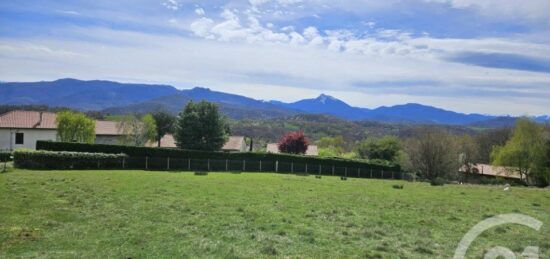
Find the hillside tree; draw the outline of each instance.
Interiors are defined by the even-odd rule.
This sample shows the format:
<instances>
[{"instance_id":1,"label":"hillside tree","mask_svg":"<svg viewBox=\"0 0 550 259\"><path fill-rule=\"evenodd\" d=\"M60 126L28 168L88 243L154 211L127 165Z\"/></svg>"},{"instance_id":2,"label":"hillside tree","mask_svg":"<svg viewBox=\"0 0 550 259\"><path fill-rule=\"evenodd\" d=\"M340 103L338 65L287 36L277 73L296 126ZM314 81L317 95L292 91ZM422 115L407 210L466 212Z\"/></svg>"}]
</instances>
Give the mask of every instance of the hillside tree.
<instances>
[{"instance_id":1,"label":"hillside tree","mask_svg":"<svg viewBox=\"0 0 550 259\"><path fill-rule=\"evenodd\" d=\"M121 144L125 145L138 146L144 146L148 142L156 139L157 131L155 121L151 114L147 114L140 118L134 115L126 115L121 118L119 124L119 130L124 134L124 138L121 140Z\"/></svg>"},{"instance_id":2,"label":"hillside tree","mask_svg":"<svg viewBox=\"0 0 550 259\"><path fill-rule=\"evenodd\" d=\"M456 146L456 142L453 136L439 129L427 127L424 127L417 130L413 138L409 140L407 147L407 151L410 161L412 169L420 174L427 179L434 183L440 178L448 178L458 171L459 167L459 155Z\"/></svg>"},{"instance_id":3,"label":"hillside tree","mask_svg":"<svg viewBox=\"0 0 550 259\"><path fill-rule=\"evenodd\" d=\"M57 130L57 136L59 141L66 142L93 143L95 140L95 120L88 117L84 114L70 111L63 111L58 113L56 118Z\"/></svg>"},{"instance_id":4,"label":"hillside tree","mask_svg":"<svg viewBox=\"0 0 550 259\"><path fill-rule=\"evenodd\" d=\"M282 137L281 138L278 143L278 148L281 153L301 154L305 154L307 150L309 145L309 141L304 134L303 131L297 131L293 132L289 132Z\"/></svg>"},{"instance_id":5,"label":"hillside tree","mask_svg":"<svg viewBox=\"0 0 550 259\"><path fill-rule=\"evenodd\" d=\"M524 117L517 120L516 124L511 137L503 146L496 146L491 155L493 164L495 165L512 167L514 171L517 169L521 176L527 183L548 184L550 177L548 174L549 169L545 166L547 157L545 144L543 138L543 127L530 119Z\"/></svg>"},{"instance_id":6,"label":"hillside tree","mask_svg":"<svg viewBox=\"0 0 550 259\"><path fill-rule=\"evenodd\" d=\"M356 148L356 152L361 158L366 159L379 159L391 161L395 161L398 159L399 153L401 149L401 145L400 141L397 137L391 136L385 136L379 139L369 139L359 142Z\"/></svg>"},{"instance_id":7,"label":"hillside tree","mask_svg":"<svg viewBox=\"0 0 550 259\"><path fill-rule=\"evenodd\" d=\"M336 157L341 156L344 152L345 146L345 142L343 137L341 136L337 136L335 137L323 137L316 142L319 149L319 156L332 157Z\"/></svg>"},{"instance_id":8,"label":"hillside tree","mask_svg":"<svg viewBox=\"0 0 550 259\"><path fill-rule=\"evenodd\" d=\"M177 148L187 149L209 151L216 151L221 149L228 139L229 128L225 118L220 114L218 106L216 104L204 101L196 103L194 102L189 102L179 114L175 123L175 137Z\"/></svg>"},{"instance_id":9,"label":"hillside tree","mask_svg":"<svg viewBox=\"0 0 550 259\"><path fill-rule=\"evenodd\" d=\"M157 131L156 132L156 136L157 146L160 147L161 145L161 140L165 135L169 133L173 133L173 129L175 118L174 116L173 116L169 113L165 111L160 110L155 112L152 115L155 122L156 127Z\"/></svg>"}]
</instances>

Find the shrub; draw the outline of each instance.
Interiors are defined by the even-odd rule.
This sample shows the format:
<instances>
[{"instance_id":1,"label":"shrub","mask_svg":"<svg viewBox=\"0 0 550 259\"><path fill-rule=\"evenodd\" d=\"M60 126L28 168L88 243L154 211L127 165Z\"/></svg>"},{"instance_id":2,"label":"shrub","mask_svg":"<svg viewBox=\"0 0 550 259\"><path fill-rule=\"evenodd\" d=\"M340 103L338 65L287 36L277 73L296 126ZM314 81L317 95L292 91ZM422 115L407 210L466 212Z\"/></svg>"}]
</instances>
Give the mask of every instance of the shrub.
<instances>
[{"instance_id":1,"label":"shrub","mask_svg":"<svg viewBox=\"0 0 550 259\"><path fill-rule=\"evenodd\" d=\"M123 158L128 157L123 154L88 153L78 152L42 151L22 150L18 150L13 153L14 162L14 166L18 168L33 169L106 169L121 168Z\"/></svg>"},{"instance_id":2,"label":"shrub","mask_svg":"<svg viewBox=\"0 0 550 259\"><path fill-rule=\"evenodd\" d=\"M0 151L0 162L7 162L12 161L12 152L6 151Z\"/></svg>"},{"instance_id":3,"label":"shrub","mask_svg":"<svg viewBox=\"0 0 550 259\"><path fill-rule=\"evenodd\" d=\"M446 183L445 179L438 177L430 181L430 184L433 186L442 186Z\"/></svg>"},{"instance_id":4,"label":"shrub","mask_svg":"<svg viewBox=\"0 0 550 259\"><path fill-rule=\"evenodd\" d=\"M309 146L309 142L302 131L298 131L296 132L290 132L286 134L280 139L278 143L278 147L279 151L283 153L300 154L305 154Z\"/></svg>"}]
</instances>

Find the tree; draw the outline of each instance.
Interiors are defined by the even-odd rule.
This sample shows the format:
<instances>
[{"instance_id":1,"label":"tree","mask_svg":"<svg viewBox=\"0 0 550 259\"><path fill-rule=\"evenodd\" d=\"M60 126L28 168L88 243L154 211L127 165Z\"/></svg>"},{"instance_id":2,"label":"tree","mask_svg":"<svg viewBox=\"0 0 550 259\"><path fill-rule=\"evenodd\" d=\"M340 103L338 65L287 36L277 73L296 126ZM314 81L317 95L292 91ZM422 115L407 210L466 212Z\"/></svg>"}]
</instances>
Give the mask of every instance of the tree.
<instances>
[{"instance_id":1,"label":"tree","mask_svg":"<svg viewBox=\"0 0 550 259\"><path fill-rule=\"evenodd\" d=\"M505 144L509 139L512 131L511 128L501 128L499 129L494 129L486 130L478 134L474 137L476 142L478 146L478 156L476 162L483 163L491 163L491 154L493 147L497 146L501 146Z\"/></svg>"},{"instance_id":2,"label":"tree","mask_svg":"<svg viewBox=\"0 0 550 259\"><path fill-rule=\"evenodd\" d=\"M290 132L286 134L280 139L278 143L278 147L279 151L283 153L300 154L305 154L308 148L309 144L309 140L304 135L303 131L296 131L294 132Z\"/></svg>"},{"instance_id":3,"label":"tree","mask_svg":"<svg viewBox=\"0 0 550 259\"><path fill-rule=\"evenodd\" d=\"M317 141L317 145L319 149L319 156L328 157L336 157L341 156L344 152L345 141L344 140L342 136L337 136L335 137L323 137Z\"/></svg>"},{"instance_id":4,"label":"tree","mask_svg":"<svg viewBox=\"0 0 550 259\"><path fill-rule=\"evenodd\" d=\"M460 166L464 171L468 173L472 173L474 166L479 160L479 147L474 138L468 135L464 135L458 139L459 159Z\"/></svg>"},{"instance_id":5,"label":"tree","mask_svg":"<svg viewBox=\"0 0 550 259\"><path fill-rule=\"evenodd\" d=\"M123 145L144 146L148 141L155 140L157 133L155 121L152 115L148 114L139 119L134 115L127 115L122 118L119 124L120 129L124 135L124 137L121 141Z\"/></svg>"},{"instance_id":6,"label":"tree","mask_svg":"<svg viewBox=\"0 0 550 259\"><path fill-rule=\"evenodd\" d=\"M524 117L517 120L512 136L503 146L496 146L491 154L492 158L492 163L496 165L513 167L518 170L521 176L528 183L544 184L545 181L547 184L550 179L547 168L543 165L546 163L546 149L542 135L543 127L535 122Z\"/></svg>"},{"instance_id":7,"label":"tree","mask_svg":"<svg viewBox=\"0 0 550 259\"><path fill-rule=\"evenodd\" d=\"M414 137L409 141L407 148L409 158L413 169L421 174L424 178L428 179L433 183L437 182L439 178L445 178L458 171L458 153L455 147L455 141L452 136L443 131L432 128L425 127L417 130Z\"/></svg>"},{"instance_id":8,"label":"tree","mask_svg":"<svg viewBox=\"0 0 550 259\"><path fill-rule=\"evenodd\" d=\"M156 125L157 130L156 139L159 148L161 145L161 140L165 135L169 133L173 133L173 126L175 119L176 118L169 113L165 111L159 111L161 110L154 112L152 115Z\"/></svg>"},{"instance_id":9,"label":"tree","mask_svg":"<svg viewBox=\"0 0 550 259\"><path fill-rule=\"evenodd\" d=\"M69 111L58 112L56 120L57 126L57 135L59 140L63 142L69 142L92 143L95 141L95 120L92 119L83 114Z\"/></svg>"},{"instance_id":10,"label":"tree","mask_svg":"<svg viewBox=\"0 0 550 259\"><path fill-rule=\"evenodd\" d=\"M228 139L229 129L226 120L219 112L218 106L216 104L204 101L198 102L200 103L189 102L179 114L176 120L175 127L175 138L177 147L181 148L197 150L212 151L220 150Z\"/></svg>"},{"instance_id":11,"label":"tree","mask_svg":"<svg viewBox=\"0 0 550 259\"><path fill-rule=\"evenodd\" d=\"M361 158L368 159L379 159L391 161L396 161L398 157L401 146L400 142L398 138L393 136L385 136L382 138L377 140L371 139L360 141L356 148L357 153Z\"/></svg>"}]
</instances>

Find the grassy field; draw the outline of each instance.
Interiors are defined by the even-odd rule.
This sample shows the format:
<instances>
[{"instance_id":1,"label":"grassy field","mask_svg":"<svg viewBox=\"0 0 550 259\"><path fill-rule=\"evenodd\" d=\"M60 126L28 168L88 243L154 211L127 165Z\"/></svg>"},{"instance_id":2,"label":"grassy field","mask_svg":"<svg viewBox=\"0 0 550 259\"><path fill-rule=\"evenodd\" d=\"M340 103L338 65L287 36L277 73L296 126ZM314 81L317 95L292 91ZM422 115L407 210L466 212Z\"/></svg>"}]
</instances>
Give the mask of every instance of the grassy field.
<instances>
[{"instance_id":1,"label":"grassy field","mask_svg":"<svg viewBox=\"0 0 550 259\"><path fill-rule=\"evenodd\" d=\"M541 258L550 258L550 189L515 188L505 193L501 187L448 185L441 187L432 187L427 184L395 181L354 179L342 181L338 178L254 173L233 174L227 173L212 173L206 176L196 176L191 173L179 173L136 171L32 171L16 170L0 175L0 258L22 257L89 258L117 258L222 257L227 258L274 257L320 257L324 258L345 257L379 258L396 257L452 257L460 238L473 226L481 220L502 213L522 213L536 218L545 223L539 232L517 225L505 225L491 229L478 238L468 252L468 257L482 257L486 250L495 246L506 246L519 254L526 246L540 246ZM404 189L392 189L393 184L404 184Z\"/></svg>"}]
</instances>

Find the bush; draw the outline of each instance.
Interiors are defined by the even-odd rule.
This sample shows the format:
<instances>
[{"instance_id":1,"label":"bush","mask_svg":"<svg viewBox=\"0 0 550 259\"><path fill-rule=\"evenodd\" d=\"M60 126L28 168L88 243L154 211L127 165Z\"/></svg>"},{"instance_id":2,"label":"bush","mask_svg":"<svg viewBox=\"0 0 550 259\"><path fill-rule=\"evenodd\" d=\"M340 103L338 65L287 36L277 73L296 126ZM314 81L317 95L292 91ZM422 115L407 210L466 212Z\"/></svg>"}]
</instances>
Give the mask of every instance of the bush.
<instances>
[{"instance_id":1,"label":"bush","mask_svg":"<svg viewBox=\"0 0 550 259\"><path fill-rule=\"evenodd\" d=\"M439 177L437 178L436 178L430 181L430 184L433 186L442 186L446 183L445 179Z\"/></svg>"},{"instance_id":2,"label":"bush","mask_svg":"<svg viewBox=\"0 0 550 259\"><path fill-rule=\"evenodd\" d=\"M31 169L113 169L122 167L122 159L128 156L121 154L90 153L76 152L62 152L48 151L18 150L13 153L14 162L14 166L18 168Z\"/></svg>"},{"instance_id":3,"label":"bush","mask_svg":"<svg viewBox=\"0 0 550 259\"><path fill-rule=\"evenodd\" d=\"M279 170L284 172L291 162L304 164L317 165L354 168L360 168L364 173L371 169L376 171L395 172L399 172L400 168L398 165L388 161L380 160L357 160L337 158L326 158L287 154L260 153L250 152L235 153L202 151L167 148L137 147L133 146L94 144L70 143L62 142L37 141L37 150L62 151L85 152L120 154L126 154L131 157L140 158L146 157L155 158L161 158L200 159L204 160L208 159L231 160L235 161L240 160L247 160L247 163L261 160L265 165L269 164L274 165L275 161L279 161ZM247 168L253 168L249 163ZM285 169L283 169L283 164L286 164Z\"/></svg>"},{"instance_id":4,"label":"bush","mask_svg":"<svg viewBox=\"0 0 550 259\"><path fill-rule=\"evenodd\" d=\"M12 152L6 151L0 151L0 162L7 162L12 161Z\"/></svg>"}]
</instances>

